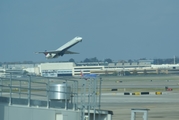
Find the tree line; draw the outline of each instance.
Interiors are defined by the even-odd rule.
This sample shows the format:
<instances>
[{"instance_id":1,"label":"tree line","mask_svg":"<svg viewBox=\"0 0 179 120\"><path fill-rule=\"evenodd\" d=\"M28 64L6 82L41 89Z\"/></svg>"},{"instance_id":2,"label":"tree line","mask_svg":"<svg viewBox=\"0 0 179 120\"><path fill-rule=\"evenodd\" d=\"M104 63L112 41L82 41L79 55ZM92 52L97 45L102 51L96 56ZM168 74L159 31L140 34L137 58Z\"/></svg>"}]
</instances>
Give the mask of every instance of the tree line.
<instances>
[{"instance_id":1,"label":"tree line","mask_svg":"<svg viewBox=\"0 0 179 120\"><path fill-rule=\"evenodd\" d=\"M153 59L153 63L151 64L175 64L173 63L177 64L179 63L179 59L177 56L174 60L174 58L169 58L163 59L161 58ZM103 62L112 63L115 61L111 60L113 59L107 58L103 60L99 60L97 57L94 57L90 58L86 58L83 60L79 62ZM35 64L35 62L31 61L24 61L22 62L0 62L0 66L3 64ZM129 63L138 62L140 60L149 60L145 58L141 58L137 60L128 59L130 60L120 60L116 62L125 63ZM69 62L76 62L75 59L72 58L67 61ZM67 62L66 60L65 62Z\"/></svg>"},{"instance_id":2,"label":"tree line","mask_svg":"<svg viewBox=\"0 0 179 120\"><path fill-rule=\"evenodd\" d=\"M161 58L153 59L152 65L153 64L178 64L179 62L179 58L176 57L174 61L174 58L170 58L162 59ZM94 58L86 58L82 61L80 62L105 62L112 63L115 61L111 60L113 59L107 58L103 60L98 60L97 57L92 57ZM141 60L149 60L145 58L141 58L137 60L128 59L130 60L120 60L116 62L125 63L130 63L137 62ZM74 62L76 61L72 58L68 61L70 62Z\"/></svg>"}]
</instances>

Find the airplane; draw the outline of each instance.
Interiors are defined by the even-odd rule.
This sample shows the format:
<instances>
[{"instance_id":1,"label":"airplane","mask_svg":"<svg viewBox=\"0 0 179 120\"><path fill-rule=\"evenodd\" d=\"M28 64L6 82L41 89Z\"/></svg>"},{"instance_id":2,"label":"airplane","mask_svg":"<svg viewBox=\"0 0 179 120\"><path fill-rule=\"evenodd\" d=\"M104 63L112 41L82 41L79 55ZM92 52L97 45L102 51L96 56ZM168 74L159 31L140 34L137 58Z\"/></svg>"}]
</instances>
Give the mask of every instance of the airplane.
<instances>
[{"instance_id":1,"label":"airplane","mask_svg":"<svg viewBox=\"0 0 179 120\"><path fill-rule=\"evenodd\" d=\"M69 51L68 49L80 42L82 42L82 37L75 37L75 38L71 40L62 46L60 47L56 50L48 51L40 52L36 52L36 54L42 53L46 55L44 56L48 59L51 59L56 58L60 56L63 56L65 54L78 54L80 53Z\"/></svg>"}]
</instances>

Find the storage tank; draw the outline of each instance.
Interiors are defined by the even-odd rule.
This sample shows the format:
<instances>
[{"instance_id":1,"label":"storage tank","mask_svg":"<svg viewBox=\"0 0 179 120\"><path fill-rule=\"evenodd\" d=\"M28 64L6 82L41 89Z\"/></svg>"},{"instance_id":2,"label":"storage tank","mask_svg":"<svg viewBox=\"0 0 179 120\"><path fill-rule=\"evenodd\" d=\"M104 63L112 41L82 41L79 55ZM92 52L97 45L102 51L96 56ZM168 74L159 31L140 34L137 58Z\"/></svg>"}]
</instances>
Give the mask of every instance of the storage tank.
<instances>
[{"instance_id":1,"label":"storage tank","mask_svg":"<svg viewBox=\"0 0 179 120\"><path fill-rule=\"evenodd\" d=\"M70 100L71 92L71 87L67 85L65 84L67 83L62 83L64 84L50 84L49 87L49 99L52 100L59 100L64 101L65 99Z\"/></svg>"}]
</instances>

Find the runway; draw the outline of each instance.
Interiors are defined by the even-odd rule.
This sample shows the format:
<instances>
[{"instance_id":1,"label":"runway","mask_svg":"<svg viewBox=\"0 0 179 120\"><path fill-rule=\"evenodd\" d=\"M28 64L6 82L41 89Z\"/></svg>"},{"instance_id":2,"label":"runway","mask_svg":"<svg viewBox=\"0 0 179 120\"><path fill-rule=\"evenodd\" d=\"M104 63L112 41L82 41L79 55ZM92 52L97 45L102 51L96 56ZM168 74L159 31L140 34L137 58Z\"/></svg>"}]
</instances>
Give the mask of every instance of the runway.
<instances>
[{"instance_id":1,"label":"runway","mask_svg":"<svg viewBox=\"0 0 179 120\"><path fill-rule=\"evenodd\" d=\"M131 95L133 96L115 95L103 95L101 101L101 109L107 109L112 110L114 114L113 116L113 120L130 120L131 113L131 109L134 108L146 108L151 110L148 113L148 119L151 120L178 120L179 118L179 93L177 94L158 95L149 95L139 96ZM143 120L142 118L142 114L138 113L137 116L137 120Z\"/></svg>"},{"instance_id":2,"label":"runway","mask_svg":"<svg viewBox=\"0 0 179 120\"><path fill-rule=\"evenodd\" d=\"M155 76L150 77L141 76L143 77L138 76L140 77L108 77L103 79L102 84L102 88L101 105L101 109L105 109L112 110L114 114L113 116L113 120L130 120L131 114L131 109L134 108L146 108L151 110L148 113L148 119L151 120L179 120L179 83L179 76ZM134 92L142 91L155 92L159 90L164 93L161 95L123 95L123 91ZM143 120L142 118L142 114L138 113L137 115L137 119L135 120ZM173 91L166 91L165 88L166 86L173 89ZM118 89L118 91L111 91L111 89L115 89L114 88ZM105 89L109 89L110 90L105 90Z\"/></svg>"},{"instance_id":3,"label":"runway","mask_svg":"<svg viewBox=\"0 0 179 120\"><path fill-rule=\"evenodd\" d=\"M173 93L175 94L161 95L139 95L141 96L131 95L128 96L124 95L102 95L101 98L101 102L104 103L121 103L119 104L124 103L179 103L179 93Z\"/></svg>"},{"instance_id":4,"label":"runway","mask_svg":"<svg viewBox=\"0 0 179 120\"><path fill-rule=\"evenodd\" d=\"M144 108L151 109L148 112L148 120L178 120L179 118L179 107L178 103L116 103L103 103L101 104L102 108L100 109L108 109L113 110L114 115L113 116L113 120L130 120L131 114L131 109L134 108ZM137 113L136 117L138 118L135 120L143 120L142 117L143 114L139 113Z\"/></svg>"}]
</instances>

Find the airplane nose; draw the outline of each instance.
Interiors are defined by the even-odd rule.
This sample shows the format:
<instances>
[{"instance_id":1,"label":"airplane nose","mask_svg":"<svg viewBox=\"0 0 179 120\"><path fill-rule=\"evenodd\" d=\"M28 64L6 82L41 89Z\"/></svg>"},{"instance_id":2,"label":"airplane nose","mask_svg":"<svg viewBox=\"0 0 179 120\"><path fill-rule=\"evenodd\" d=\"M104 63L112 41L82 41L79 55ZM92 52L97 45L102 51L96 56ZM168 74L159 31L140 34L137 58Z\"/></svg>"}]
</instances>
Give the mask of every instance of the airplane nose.
<instances>
[{"instance_id":1,"label":"airplane nose","mask_svg":"<svg viewBox=\"0 0 179 120\"><path fill-rule=\"evenodd\" d=\"M82 41L82 37L78 37L76 38L80 41Z\"/></svg>"}]
</instances>

